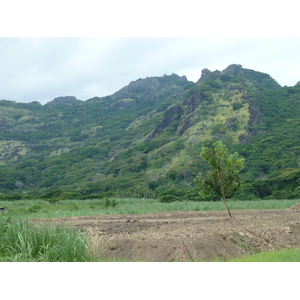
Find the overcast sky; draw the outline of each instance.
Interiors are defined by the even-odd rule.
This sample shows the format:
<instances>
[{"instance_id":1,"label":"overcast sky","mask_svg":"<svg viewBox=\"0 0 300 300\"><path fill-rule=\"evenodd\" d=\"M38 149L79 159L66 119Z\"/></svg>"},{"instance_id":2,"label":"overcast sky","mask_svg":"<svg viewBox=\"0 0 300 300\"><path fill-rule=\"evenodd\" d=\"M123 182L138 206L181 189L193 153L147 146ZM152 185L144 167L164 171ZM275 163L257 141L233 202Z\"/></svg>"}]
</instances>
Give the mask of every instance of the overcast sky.
<instances>
[{"instance_id":1,"label":"overcast sky","mask_svg":"<svg viewBox=\"0 0 300 300\"><path fill-rule=\"evenodd\" d=\"M195 81L199 79L204 68L221 71L231 64L241 64L243 67L270 74L280 85L294 86L300 79L300 47L298 5L296 0L289 0L274 2L255 0L243 4L238 0L220 0L204 1L192 0L178 1L152 0L151 4L137 0L113 0L109 1L89 0L82 1L60 0L45 1L35 0L11 0L2 4L0 23L0 98L20 102L38 101L44 104L56 97L72 95L82 100L110 95L131 82L140 78L174 73L187 76L188 80Z\"/></svg>"},{"instance_id":2,"label":"overcast sky","mask_svg":"<svg viewBox=\"0 0 300 300\"><path fill-rule=\"evenodd\" d=\"M181 76L186 75L188 79L195 82L200 78L202 69L207 68L212 71L225 69L229 64L240 64L246 68L270 74L280 85L294 86L300 79L300 38L235 38L231 37L221 38L157 38L149 37L141 38L135 37L107 38L103 37L95 38L60 37L56 38L45 37L13 38L1 37L0 42L0 99L13 100L19 102L39 101L43 104L59 96L72 95L83 101L96 96L100 97L110 95L132 81L142 78L175 73Z\"/></svg>"}]
</instances>

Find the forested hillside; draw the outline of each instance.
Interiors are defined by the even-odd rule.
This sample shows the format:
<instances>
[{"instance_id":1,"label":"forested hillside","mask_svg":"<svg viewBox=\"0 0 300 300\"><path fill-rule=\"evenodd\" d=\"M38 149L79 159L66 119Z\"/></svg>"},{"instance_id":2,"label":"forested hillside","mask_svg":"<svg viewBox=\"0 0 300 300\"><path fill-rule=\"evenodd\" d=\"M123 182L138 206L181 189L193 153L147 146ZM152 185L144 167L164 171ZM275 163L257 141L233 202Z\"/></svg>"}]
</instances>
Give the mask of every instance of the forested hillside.
<instances>
[{"instance_id":1,"label":"forested hillside","mask_svg":"<svg viewBox=\"0 0 300 300\"><path fill-rule=\"evenodd\" d=\"M195 176L209 168L199 155L203 146L209 146L216 140L223 140L230 151L238 151L245 159L245 167L242 172L243 188L234 196L241 199L268 198L300 198L299 178L300 143L299 139L300 119L300 84L290 87L282 87L267 74L243 68L239 65L230 65L225 70L212 72L204 68L199 80L195 83L175 74L136 80L110 96L80 101L73 96L59 97L44 105L37 102L21 103L5 100L0 100L0 194L2 198L15 199L35 195L40 197L85 198L105 195L147 197L159 197L165 201L172 201L177 199L192 200L206 200L200 197L194 183Z\"/></svg>"}]
</instances>

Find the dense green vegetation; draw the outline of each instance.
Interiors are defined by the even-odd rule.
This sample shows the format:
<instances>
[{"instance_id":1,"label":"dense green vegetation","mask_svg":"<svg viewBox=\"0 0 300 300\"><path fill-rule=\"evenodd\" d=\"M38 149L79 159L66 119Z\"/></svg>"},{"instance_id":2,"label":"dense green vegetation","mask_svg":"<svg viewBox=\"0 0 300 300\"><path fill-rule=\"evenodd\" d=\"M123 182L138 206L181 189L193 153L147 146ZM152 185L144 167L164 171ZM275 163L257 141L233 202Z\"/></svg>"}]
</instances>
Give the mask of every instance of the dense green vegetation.
<instances>
[{"instance_id":1,"label":"dense green vegetation","mask_svg":"<svg viewBox=\"0 0 300 300\"><path fill-rule=\"evenodd\" d=\"M238 65L232 65L221 72L217 71L203 73L199 81L194 84L175 74L136 80L109 97L97 97L84 101L70 101L69 97L54 100L45 105L34 102L25 104L4 100L0 101L0 198L4 200L33 199L81 199L113 197L157 198L166 203L180 200L203 201L207 199L200 196L194 181L197 174L208 170L208 164L198 156L203 146L209 147L217 140L222 140L231 153L237 152L245 158L245 167L241 173L242 187L235 195L236 199L296 199L300 197L299 179L300 143L299 137L300 114L300 84L293 87L281 87L267 74L245 69Z\"/></svg>"},{"instance_id":2,"label":"dense green vegetation","mask_svg":"<svg viewBox=\"0 0 300 300\"><path fill-rule=\"evenodd\" d=\"M40 226L29 224L29 221L16 221L11 215L5 216L0 215L0 261L27 262L34 262L38 261L51 262L74 262L93 261L93 256L87 252L87 239L84 235L71 228L63 227L59 225L51 226Z\"/></svg>"}]
</instances>

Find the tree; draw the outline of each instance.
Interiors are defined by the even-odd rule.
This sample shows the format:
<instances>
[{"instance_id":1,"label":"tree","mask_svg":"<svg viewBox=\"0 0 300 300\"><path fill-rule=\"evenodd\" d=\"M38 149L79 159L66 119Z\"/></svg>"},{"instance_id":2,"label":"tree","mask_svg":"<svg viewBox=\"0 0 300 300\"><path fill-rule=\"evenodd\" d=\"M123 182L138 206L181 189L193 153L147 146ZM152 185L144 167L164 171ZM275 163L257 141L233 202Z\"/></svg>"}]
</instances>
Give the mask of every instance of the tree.
<instances>
[{"instance_id":1,"label":"tree","mask_svg":"<svg viewBox=\"0 0 300 300\"><path fill-rule=\"evenodd\" d=\"M239 171L243 168L244 162L244 158L240 157L236 151L234 154L228 154L228 150L225 146L222 141L218 141L213 144L213 149L207 147L203 147L200 155L202 159L209 163L211 170L204 176L200 172L195 180L197 187L200 188L200 195L205 197L206 196L217 196L220 198L222 198L229 214L230 218L232 218L232 216L226 201L227 197L232 194L240 188L240 184Z\"/></svg>"}]
</instances>

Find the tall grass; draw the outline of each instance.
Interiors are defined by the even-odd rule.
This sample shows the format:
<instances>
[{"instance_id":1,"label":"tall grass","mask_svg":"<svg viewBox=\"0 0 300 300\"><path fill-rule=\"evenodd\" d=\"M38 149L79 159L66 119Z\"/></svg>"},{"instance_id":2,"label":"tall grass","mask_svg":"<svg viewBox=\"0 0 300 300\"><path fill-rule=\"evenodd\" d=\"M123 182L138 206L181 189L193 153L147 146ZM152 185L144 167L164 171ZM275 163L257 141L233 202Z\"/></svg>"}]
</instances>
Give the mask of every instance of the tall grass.
<instances>
[{"instance_id":1,"label":"tall grass","mask_svg":"<svg viewBox=\"0 0 300 300\"><path fill-rule=\"evenodd\" d=\"M67 217L88 215L109 214L126 214L149 213L172 211L184 211L188 210L195 211L202 211L225 210L224 202L207 202L179 201L168 203L163 203L156 199L147 199L126 198L122 199L110 199L110 202L105 199L81 200L59 200L56 204L52 204L45 200L21 200L9 202L10 201L0 201L0 206L9 208L9 214L13 214L15 218L39 218L62 217ZM285 209L299 202L300 200L253 200L249 201L241 200L229 200L228 204L231 210L250 209Z\"/></svg>"},{"instance_id":2,"label":"tall grass","mask_svg":"<svg viewBox=\"0 0 300 300\"><path fill-rule=\"evenodd\" d=\"M0 216L0 261L34 262L39 261L54 262L73 262L92 261L93 259L92 255L88 253L87 246L87 240L84 234L77 231L71 228L66 228L59 225L51 226L32 225L27 221L16 220L10 216Z\"/></svg>"}]
</instances>

